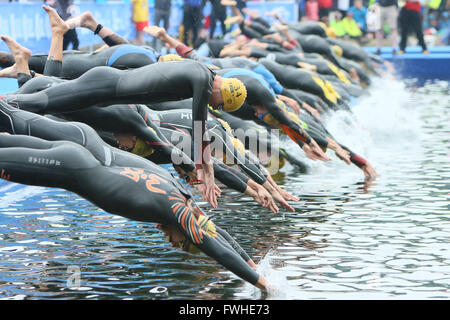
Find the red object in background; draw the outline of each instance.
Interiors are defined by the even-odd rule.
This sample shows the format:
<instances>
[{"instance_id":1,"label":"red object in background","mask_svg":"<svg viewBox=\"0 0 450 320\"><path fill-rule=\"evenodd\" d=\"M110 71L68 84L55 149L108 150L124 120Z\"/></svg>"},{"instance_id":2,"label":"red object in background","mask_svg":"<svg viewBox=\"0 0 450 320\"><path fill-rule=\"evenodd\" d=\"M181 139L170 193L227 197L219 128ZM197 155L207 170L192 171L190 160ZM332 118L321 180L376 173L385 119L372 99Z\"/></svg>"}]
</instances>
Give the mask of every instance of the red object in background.
<instances>
[{"instance_id":1,"label":"red object in background","mask_svg":"<svg viewBox=\"0 0 450 320\"><path fill-rule=\"evenodd\" d=\"M333 3L333 0L318 0L319 9L320 8L327 9L332 7Z\"/></svg>"},{"instance_id":2,"label":"red object in background","mask_svg":"<svg viewBox=\"0 0 450 320\"><path fill-rule=\"evenodd\" d=\"M210 25L210 15L209 15L205 17L204 28L205 29L209 29Z\"/></svg>"}]
</instances>

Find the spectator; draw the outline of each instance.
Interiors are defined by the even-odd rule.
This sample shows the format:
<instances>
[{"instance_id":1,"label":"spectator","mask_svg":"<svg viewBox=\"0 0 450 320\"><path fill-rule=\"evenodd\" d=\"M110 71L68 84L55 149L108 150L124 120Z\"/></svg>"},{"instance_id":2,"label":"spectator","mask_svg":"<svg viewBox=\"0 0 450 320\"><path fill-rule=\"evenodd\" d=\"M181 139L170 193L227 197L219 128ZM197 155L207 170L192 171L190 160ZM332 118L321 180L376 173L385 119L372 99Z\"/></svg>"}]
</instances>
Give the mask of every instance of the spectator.
<instances>
[{"instance_id":1,"label":"spectator","mask_svg":"<svg viewBox=\"0 0 450 320\"><path fill-rule=\"evenodd\" d=\"M56 0L52 5L63 20L67 20L72 17L72 11L74 8L73 0ZM63 40L63 50L67 49L70 43L72 43L72 50L79 50L79 40L75 29L69 29L65 34Z\"/></svg>"},{"instance_id":2,"label":"spectator","mask_svg":"<svg viewBox=\"0 0 450 320\"><path fill-rule=\"evenodd\" d=\"M319 8L317 0L306 0L305 7L305 14L308 20L318 21L319 19Z\"/></svg>"},{"instance_id":3,"label":"spectator","mask_svg":"<svg viewBox=\"0 0 450 320\"><path fill-rule=\"evenodd\" d=\"M132 19L135 24L136 28L135 44L140 45L145 45L145 32L143 31L146 26L148 26L149 14L148 0L132 0Z\"/></svg>"},{"instance_id":4,"label":"spectator","mask_svg":"<svg viewBox=\"0 0 450 320\"><path fill-rule=\"evenodd\" d=\"M225 18L226 20L226 7L221 4L221 0L210 0L211 2L212 8L210 16L210 39L214 38L214 35L216 27L217 21L219 21L221 27L222 35L223 37L226 33Z\"/></svg>"},{"instance_id":5,"label":"spectator","mask_svg":"<svg viewBox=\"0 0 450 320\"><path fill-rule=\"evenodd\" d=\"M318 0L319 12L319 19L324 22L327 23L328 23L329 19L329 14L333 5L333 0Z\"/></svg>"},{"instance_id":6,"label":"spectator","mask_svg":"<svg viewBox=\"0 0 450 320\"><path fill-rule=\"evenodd\" d=\"M171 0L155 0L154 21L154 25L159 26L160 26L161 20L163 21L163 26L165 30L168 30L169 26L170 17L171 11ZM153 46L156 48L160 48L161 46L159 39L155 38L153 40Z\"/></svg>"},{"instance_id":7,"label":"spectator","mask_svg":"<svg viewBox=\"0 0 450 320\"><path fill-rule=\"evenodd\" d=\"M380 14L380 7L379 5L375 3L375 4L369 6L367 11L366 18L366 22L367 34L370 38L374 38L376 33L377 33L380 28L381 23L379 18Z\"/></svg>"},{"instance_id":8,"label":"spectator","mask_svg":"<svg viewBox=\"0 0 450 320\"><path fill-rule=\"evenodd\" d=\"M380 12L379 10L380 18L379 29L376 33L377 43L377 54L381 54L382 41L384 37L384 28L385 24L388 26L390 33L392 49L394 54L396 53L396 49L398 42L397 22L398 14L398 7L397 0L377 0L380 7Z\"/></svg>"},{"instance_id":9,"label":"spectator","mask_svg":"<svg viewBox=\"0 0 450 320\"><path fill-rule=\"evenodd\" d=\"M337 8L341 13L343 18L346 14L348 9L349 9L350 5L350 0L337 0Z\"/></svg>"},{"instance_id":10,"label":"spectator","mask_svg":"<svg viewBox=\"0 0 450 320\"><path fill-rule=\"evenodd\" d=\"M350 11L348 11L345 17L342 20L340 11L336 11L334 15L332 15L332 19L330 19L330 26L335 32L338 37L342 37L346 36L355 39L359 40L362 35L362 32L353 18L353 13Z\"/></svg>"},{"instance_id":11,"label":"spectator","mask_svg":"<svg viewBox=\"0 0 450 320\"><path fill-rule=\"evenodd\" d=\"M184 27L183 38L185 44L189 45L193 46L196 42L201 24L202 16L202 0L184 0L183 11L183 23ZM192 45L189 42L189 31L191 31L191 41Z\"/></svg>"},{"instance_id":12,"label":"spectator","mask_svg":"<svg viewBox=\"0 0 450 320\"><path fill-rule=\"evenodd\" d=\"M363 1L361 0L355 0L353 5L349 10L353 15L353 17L360 30L364 33L366 33L367 29L366 22L367 9L363 6Z\"/></svg>"},{"instance_id":13,"label":"spectator","mask_svg":"<svg viewBox=\"0 0 450 320\"><path fill-rule=\"evenodd\" d=\"M400 49L399 54L403 54L405 50L407 44L407 40L408 34L412 31L415 33L424 54L428 54L427 46L426 45L424 39L422 28L421 15L420 17L421 5L419 0L407 0L404 6L401 10L400 15L401 38L400 45Z\"/></svg>"}]
</instances>

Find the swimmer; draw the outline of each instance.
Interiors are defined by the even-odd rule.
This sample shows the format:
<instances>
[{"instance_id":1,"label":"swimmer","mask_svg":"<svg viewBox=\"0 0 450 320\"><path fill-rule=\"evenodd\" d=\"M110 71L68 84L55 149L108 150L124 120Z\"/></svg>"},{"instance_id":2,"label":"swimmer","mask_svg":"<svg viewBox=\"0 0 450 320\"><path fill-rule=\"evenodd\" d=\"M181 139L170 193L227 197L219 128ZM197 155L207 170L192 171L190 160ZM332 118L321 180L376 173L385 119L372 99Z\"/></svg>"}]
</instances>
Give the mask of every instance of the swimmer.
<instances>
[{"instance_id":1,"label":"swimmer","mask_svg":"<svg viewBox=\"0 0 450 320\"><path fill-rule=\"evenodd\" d=\"M194 130L195 154L197 158L197 173L201 172L201 180L206 182L206 193L205 197L214 207L217 203L214 194L213 169L209 161L210 157L207 137L204 137L205 128L204 121L207 114L207 104L217 108L221 107L227 110L235 110L241 108L246 96L246 90L242 82L236 79L223 79L205 66L197 62L187 60L181 61L157 63L130 70L121 70L105 67L98 67L90 70L79 78L56 83L41 91L29 94L11 94L3 96L6 102L10 102L18 108L38 113L61 113L75 111L96 105L102 107L119 103L149 103L153 102L178 100L192 97L193 123L198 129L198 133ZM30 80L27 84L35 80L35 78Z\"/></svg>"},{"instance_id":2,"label":"swimmer","mask_svg":"<svg viewBox=\"0 0 450 320\"><path fill-rule=\"evenodd\" d=\"M201 251L241 278L261 289L266 290L266 280L255 271L256 265L240 246L223 230L214 224L198 207L175 179L162 175L159 168L121 167L106 166L95 158L93 154L79 144L67 141L59 141L53 142L29 136L0 134L0 164L1 178L12 182L38 186L62 188L79 195L107 212L138 221L156 223L158 228L164 232L173 246L194 253Z\"/></svg>"}]
</instances>

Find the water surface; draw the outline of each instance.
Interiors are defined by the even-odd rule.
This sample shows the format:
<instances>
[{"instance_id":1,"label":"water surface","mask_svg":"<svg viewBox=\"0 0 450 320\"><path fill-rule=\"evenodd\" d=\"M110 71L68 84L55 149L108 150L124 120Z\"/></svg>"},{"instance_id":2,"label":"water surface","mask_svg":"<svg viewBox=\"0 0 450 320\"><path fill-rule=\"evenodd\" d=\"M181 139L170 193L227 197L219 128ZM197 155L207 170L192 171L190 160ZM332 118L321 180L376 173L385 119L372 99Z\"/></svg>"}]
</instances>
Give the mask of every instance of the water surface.
<instances>
[{"instance_id":1,"label":"water surface","mask_svg":"<svg viewBox=\"0 0 450 320\"><path fill-rule=\"evenodd\" d=\"M430 82L419 88L394 81L382 80L375 83L370 96L359 99L353 108L353 113L339 112L327 119L327 126L337 139L370 161L381 176L372 183L365 183L362 172L356 167L346 165L329 152L334 161L325 164L308 161L310 172L303 176L288 166L277 177L278 183L300 198L295 213L272 214L238 193L228 190L224 191L218 209L209 210L216 223L229 231L259 264L260 271L268 278L272 288L266 296L225 270L208 257L192 255L172 249L154 225L135 222L106 213L76 195L63 190L19 185L0 180L0 298L11 299L402 299L449 298L450 278L450 143L450 113L449 82ZM165 293L157 293L157 287L167 288ZM72 281L79 270L79 283Z\"/></svg>"}]
</instances>

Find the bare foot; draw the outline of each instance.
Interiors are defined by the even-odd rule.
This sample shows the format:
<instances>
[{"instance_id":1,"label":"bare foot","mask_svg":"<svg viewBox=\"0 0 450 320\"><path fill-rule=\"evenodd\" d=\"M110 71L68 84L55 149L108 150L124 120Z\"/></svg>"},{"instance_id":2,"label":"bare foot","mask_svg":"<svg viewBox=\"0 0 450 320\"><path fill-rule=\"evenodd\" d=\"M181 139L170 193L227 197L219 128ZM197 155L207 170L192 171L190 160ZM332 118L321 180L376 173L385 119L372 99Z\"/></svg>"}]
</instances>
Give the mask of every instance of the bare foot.
<instances>
[{"instance_id":1,"label":"bare foot","mask_svg":"<svg viewBox=\"0 0 450 320\"><path fill-rule=\"evenodd\" d=\"M17 78L17 73L18 75L17 69L17 65L15 64L12 66L8 67L1 70L0 71L0 77L9 78Z\"/></svg>"},{"instance_id":2,"label":"bare foot","mask_svg":"<svg viewBox=\"0 0 450 320\"><path fill-rule=\"evenodd\" d=\"M80 27L86 28L91 30L94 31L98 24L96 20L94 18L91 12L84 12L84 13L76 17L67 20L66 22L69 26L72 29Z\"/></svg>"},{"instance_id":3,"label":"bare foot","mask_svg":"<svg viewBox=\"0 0 450 320\"><path fill-rule=\"evenodd\" d=\"M31 55L32 54L31 50L20 45L13 39L7 36L2 35L0 37L7 45L16 62L21 59L28 59Z\"/></svg>"},{"instance_id":4,"label":"bare foot","mask_svg":"<svg viewBox=\"0 0 450 320\"><path fill-rule=\"evenodd\" d=\"M43 5L42 7L47 13L49 17L49 21L51 26L52 33L56 33L65 34L70 28L68 24L59 16L55 9L51 8L53 7Z\"/></svg>"}]
</instances>

